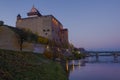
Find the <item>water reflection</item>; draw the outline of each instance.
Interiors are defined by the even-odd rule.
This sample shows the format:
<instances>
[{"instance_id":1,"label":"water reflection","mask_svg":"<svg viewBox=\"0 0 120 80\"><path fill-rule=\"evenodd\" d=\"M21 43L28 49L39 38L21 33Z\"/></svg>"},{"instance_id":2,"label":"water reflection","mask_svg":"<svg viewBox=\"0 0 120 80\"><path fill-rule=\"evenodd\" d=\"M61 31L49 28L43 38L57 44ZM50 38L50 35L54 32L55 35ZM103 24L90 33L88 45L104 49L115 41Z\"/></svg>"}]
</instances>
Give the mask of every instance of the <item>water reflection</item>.
<instances>
[{"instance_id":1,"label":"water reflection","mask_svg":"<svg viewBox=\"0 0 120 80\"><path fill-rule=\"evenodd\" d=\"M66 70L68 73L69 68L68 61L66 61Z\"/></svg>"},{"instance_id":2,"label":"water reflection","mask_svg":"<svg viewBox=\"0 0 120 80\"><path fill-rule=\"evenodd\" d=\"M80 66L85 66L85 60L73 60L69 61L66 61L66 70L67 72L71 72L75 70L76 69L80 69L82 67Z\"/></svg>"},{"instance_id":3,"label":"water reflection","mask_svg":"<svg viewBox=\"0 0 120 80\"><path fill-rule=\"evenodd\" d=\"M120 63L120 56L118 57L117 55L116 57L108 56L110 57L102 56L98 58L97 58L93 56L94 57L88 57L85 59L86 63Z\"/></svg>"},{"instance_id":4,"label":"water reflection","mask_svg":"<svg viewBox=\"0 0 120 80\"><path fill-rule=\"evenodd\" d=\"M113 57L115 58L111 57L105 57L103 56L98 58L94 57L88 57L85 59L78 60L74 60L66 61L66 69L67 71L71 70L69 71L74 71L76 67L77 68L80 68L81 66L85 66L87 62L88 63L120 63L120 57Z\"/></svg>"},{"instance_id":5,"label":"water reflection","mask_svg":"<svg viewBox=\"0 0 120 80\"><path fill-rule=\"evenodd\" d=\"M109 56L109 57L102 56L97 59L96 57L88 57L85 59L79 60L75 60L67 61L66 64L66 70L68 71L69 79L70 80L120 80L120 76L118 76L120 73L120 56L114 57Z\"/></svg>"}]
</instances>

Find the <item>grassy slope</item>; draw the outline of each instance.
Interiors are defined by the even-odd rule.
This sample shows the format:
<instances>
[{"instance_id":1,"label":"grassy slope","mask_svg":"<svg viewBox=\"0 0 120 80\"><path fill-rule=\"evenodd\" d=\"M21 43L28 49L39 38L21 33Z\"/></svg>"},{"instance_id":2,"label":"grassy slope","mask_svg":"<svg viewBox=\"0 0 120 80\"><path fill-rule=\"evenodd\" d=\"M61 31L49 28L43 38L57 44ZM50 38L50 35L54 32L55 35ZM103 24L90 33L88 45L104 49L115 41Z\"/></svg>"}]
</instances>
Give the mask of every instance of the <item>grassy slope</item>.
<instances>
[{"instance_id":1,"label":"grassy slope","mask_svg":"<svg viewBox=\"0 0 120 80\"><path fill-rule=\"evenodd\" d=\"M25 52L20 52L10 51L0 50L0 80L67 80L66 74L60 65L54 62L44 58L42 55L38 54L29 53Z\"/></svg>"}]
</instances>

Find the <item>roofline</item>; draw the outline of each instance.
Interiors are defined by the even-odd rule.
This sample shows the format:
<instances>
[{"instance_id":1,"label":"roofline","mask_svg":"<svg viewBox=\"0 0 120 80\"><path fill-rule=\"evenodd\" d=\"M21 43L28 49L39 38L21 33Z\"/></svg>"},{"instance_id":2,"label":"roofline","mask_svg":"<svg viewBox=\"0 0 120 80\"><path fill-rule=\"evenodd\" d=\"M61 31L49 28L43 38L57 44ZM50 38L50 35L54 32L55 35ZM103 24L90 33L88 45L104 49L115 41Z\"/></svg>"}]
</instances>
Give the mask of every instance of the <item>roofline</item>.
<instances>
[{"instance_id":1,"label":"roofline","mask_svg":"<svg viewBox=\"0 0 120 80\"><path fill-rule=\"evenodd\" d=\"M47 15L50 16L57 20L57 22L63 26L61 22L56 18L52 15Z\"/></svg>"},{"instance_id":2,"label":"roofline","mask_svg":"<svg viewBox=\"0 0 120 80\"><path fill-rule=\"evenodd\" d=\"M63 26L61 22L56 18L52 15L44 15L40 16L30 17L25 18L21 18L22 20L27 19L35 18L42 17L49 17L49 16L55 19L59 24Z\"/></svg>"}]
</instances>

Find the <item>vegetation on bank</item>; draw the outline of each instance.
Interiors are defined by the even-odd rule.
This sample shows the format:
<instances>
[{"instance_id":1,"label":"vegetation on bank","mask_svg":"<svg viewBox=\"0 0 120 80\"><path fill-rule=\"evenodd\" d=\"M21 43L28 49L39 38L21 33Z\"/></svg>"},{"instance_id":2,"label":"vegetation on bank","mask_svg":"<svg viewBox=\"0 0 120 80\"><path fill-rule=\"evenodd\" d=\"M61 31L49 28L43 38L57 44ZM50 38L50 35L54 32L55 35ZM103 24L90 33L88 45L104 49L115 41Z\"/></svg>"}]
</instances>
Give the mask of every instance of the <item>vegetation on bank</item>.
<instances>
[{"instance_id":1,"label":"vegetation on bank","mask_svg":"<svg viewBox=\"0 0 120 80\"><path fill-rule=\"evenodd\" d=\"M48 59L47 59L42 55L41 54L37 54L29 52L20 52L14 51L4 50L0 50L0 80L67 80L66 72L64 70L61 66L61 65Z\"/></svg>"},{"instance_id":2,"label":"vegetation on bank","mask_svg":"<svg viewBox=\"0 0 120 80\"><path fill-rule=\"evenodd\" d=\"M72 54L72 56L70 56L66 59L71 60L82 59L86 57L85 53L84 53L81 51L77 49L73 49Z\"/></svg>"}]
</instances>

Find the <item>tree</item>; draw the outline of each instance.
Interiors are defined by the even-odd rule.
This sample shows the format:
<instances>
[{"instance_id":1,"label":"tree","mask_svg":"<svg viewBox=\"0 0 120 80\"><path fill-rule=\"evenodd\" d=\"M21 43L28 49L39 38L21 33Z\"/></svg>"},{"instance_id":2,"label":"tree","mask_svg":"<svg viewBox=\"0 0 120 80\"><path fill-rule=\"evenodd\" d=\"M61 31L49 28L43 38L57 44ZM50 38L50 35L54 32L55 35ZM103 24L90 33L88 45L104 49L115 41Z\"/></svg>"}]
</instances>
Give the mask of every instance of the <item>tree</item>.
<instances>
[{"instance_id":1,"label":"tree","mask_svg":"<svg viewBox=\"0 0 120 80\"><path fill-rule=\"evenodd\" d=\"M4 25L4 22L2 21L0 21L0 26Z\"/></svg>"}]
</instances>

